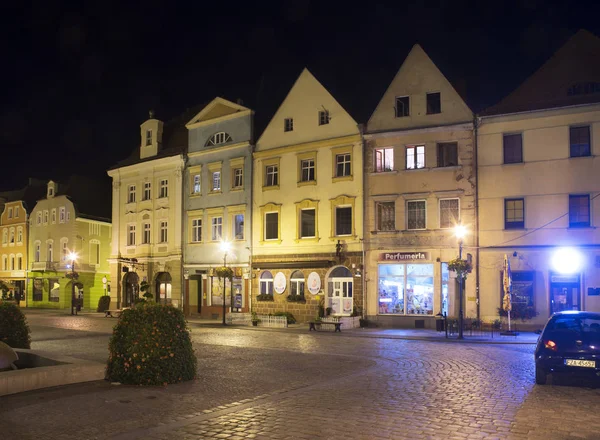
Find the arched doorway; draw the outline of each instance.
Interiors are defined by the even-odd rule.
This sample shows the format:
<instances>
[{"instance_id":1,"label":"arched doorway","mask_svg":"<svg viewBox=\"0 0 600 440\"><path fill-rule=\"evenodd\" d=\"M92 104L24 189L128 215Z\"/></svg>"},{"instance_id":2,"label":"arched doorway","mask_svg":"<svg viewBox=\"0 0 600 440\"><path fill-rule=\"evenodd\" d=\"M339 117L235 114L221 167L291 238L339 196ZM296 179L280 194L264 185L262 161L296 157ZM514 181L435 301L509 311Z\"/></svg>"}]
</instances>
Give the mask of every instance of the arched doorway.
<instances>
[{"instance_id":1,"label":"arched doorway","mask_svg":"<svg viewBox=\"0 0 600 440\"><path fill-rule=\"evenodd\" d=\"M353 277L351 271L344 266L339 266L332 268L327 277L327 307L331 307L333 315L351 316L353 309Z\"/></svg>"},{"instance_id":2,"label":"arched doorway","mask_svg":"<svg viewBox=\"0 0 600 440\"><path fill-rule=\"evenodd\" d=\"M156 276L155 283L156 301L165 304L171 304L171 300L172 278L169 272L159 272Z\"/></svg>"},{"instance_id":3,"label":"arched doorway","mask_svg":"<svg viewBox=\"0 0 600 440\"><path fill-rule=\"evenodd\" d=\"M133 272L129 272L124 275L122 284L123 292L122 307L131 307L136 299L139 298L139 276Z\"/></svg>"}]
</instances>

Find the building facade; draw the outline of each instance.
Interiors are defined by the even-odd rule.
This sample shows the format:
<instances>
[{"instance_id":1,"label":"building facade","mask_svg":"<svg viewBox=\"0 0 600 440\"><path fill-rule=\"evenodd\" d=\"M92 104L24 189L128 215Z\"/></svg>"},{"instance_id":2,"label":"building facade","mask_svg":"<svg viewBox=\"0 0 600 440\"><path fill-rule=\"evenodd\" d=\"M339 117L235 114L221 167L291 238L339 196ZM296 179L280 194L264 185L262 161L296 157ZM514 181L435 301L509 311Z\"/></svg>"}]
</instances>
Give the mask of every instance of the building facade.
<instances>
[{"instance_id":1,"label":"building facade","mask_svg":"<svg viewBox=\"0 0 600 440\"><path fill-rule=\"evenodd\" d=\"M458 241L454 233L456 225L464 225L467 231L462 258L476 259L476 170L474 164L473 113L454 88L419 45L414 45L369 120L365 136L365 187L366 317L382 326L435 327L434 316L440 313L458 317L459 307L457 283L453 273L448 272L448 262L458 257ZM478 311L475 276L469 276L465 288L464 317L475 317Z\"/></svg>"},{"instance_id":2,"label":"building facade","mask_svg":"<svg viewBox=\"0 0 600 440\"><path fill-rule=\"evenodd\" d=\"M478 124L481 269L480 276L482 294L481 317L489 320L497 318L502 298L501 282L503 270L502 262L506 254L511 265L513 297L513 317L518 326L541 327L552 313L564 310L600 310L600 61L600 39L581 30L515 91L481 117Z\"/></svg>"},{"instance_id":3,"label":"building facade","mask_svg":"<svg viewBox=\"0 0 600 440\"><path fill-rule=\"evenodd\" d=\"M23 200L17 200L13 201L7 201L4 205L4 209L0 217L0 221L2 238L2 253L0 263L0 279L6 283L15 298L22 300L21 304L26 306L26 301L25 288L27 276L28 254L27 250L28 238L28 229L27 225L28 215L25 204Z\"/></svg>"},{"instance_id":4,"label":"building facade","mask_svg":"<svg viewBox=\"0 0 600 440\"><path fill-rule=\"evenodd\" d=\"M222 317L224 300L228 312L249 312L251 240L252 142L253 112L240 104L231 102L221 98L215 98L186 124L189 140L183 187L185 212L183 228L184 232L184 276L185 280L186 312L209 318ZM225 264L233 269L234 275L231 281L218 278L214 269Z\"/></svg>"},{"instance_id":5,"label":"building facade","mask_svg":"<svg viewBox=\"0 0 600 440\"><path fill-rule=\"evenodd\" d=\"M101 203L96 200L89 201L93 186L88 186L79 178L73 177L68 184L59 184L53 181L47 183L46 197L39 200L33 208L29 220L28 266L27 271L27 304L32 307L49 308L71 308L73 293L81 306L87 310L96 310L100 296L108 294L110 283L108 260L110 246L112 225L107 218L102 217ZM73 279L73 271L78 275Z\"/></svg>"},{"instance_id":6,"label":"building facade","mask_svg":"<svg viewBox=\"0 0 600 440\"><path fill-rule=\"evenodd\" d=\"M290 312L301 322L311 320L319 313L319 307L329 308L334 315L348 316L361 312L363 304L361 269L362 265L362 187L363 183L362 140L359 127L353 119L308 70L304 69L256 144L253 163L252 220L252 289L253 310L259 313Z\"/></svg>"},{"instance_id":7,"label":"building facade","mask_svg":"<svg viewBox=\"0 0 600 440\"><path fill-rule=\"evenodd\" d=\"M165 124L150 113L150 118L141 124L140 145L131 156L108 171L108 175L112 178L112 213L113 235L110 256L110 269L114 285L111 290L111 307L129 307L140 295L140 284L145 281L149 286L149 291L157 302L168 303L180 308L183 304L182 289L182 214L183 210L182 177L187 136L185 125L187 114Z\"/></svg>"}]
</instances>

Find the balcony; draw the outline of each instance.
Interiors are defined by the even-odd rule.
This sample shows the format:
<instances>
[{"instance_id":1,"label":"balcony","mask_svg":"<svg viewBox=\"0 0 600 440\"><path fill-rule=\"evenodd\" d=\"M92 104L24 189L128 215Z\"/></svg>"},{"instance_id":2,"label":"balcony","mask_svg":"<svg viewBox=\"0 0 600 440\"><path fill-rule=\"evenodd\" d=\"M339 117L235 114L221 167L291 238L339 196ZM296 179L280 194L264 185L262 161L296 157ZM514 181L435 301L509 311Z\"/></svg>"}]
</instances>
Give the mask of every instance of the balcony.
<instances>
[{"instance_id":1,"label":"balcony","mask_svg":"<svg viewBox=\"0 0 600 440\"><path fill-rule=\"evenodd\" d=\"M56 271L55 263L53 262L33 262L32 265L32 270L35 271Z\"/></svg>"}]
</instances>

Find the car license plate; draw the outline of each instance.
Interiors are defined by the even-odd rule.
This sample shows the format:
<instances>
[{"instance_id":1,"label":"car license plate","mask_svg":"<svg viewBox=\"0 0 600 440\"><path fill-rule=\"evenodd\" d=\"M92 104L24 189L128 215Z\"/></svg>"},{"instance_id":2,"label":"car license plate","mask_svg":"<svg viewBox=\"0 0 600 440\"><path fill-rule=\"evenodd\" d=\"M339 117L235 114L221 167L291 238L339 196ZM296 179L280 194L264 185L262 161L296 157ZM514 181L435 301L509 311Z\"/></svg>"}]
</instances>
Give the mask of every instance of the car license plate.
<instances>
[{"instance_id":1,"label":"car license plate","mask_svg":"<svg viewBox=\"0 0 600 440\"><path fill-rule=\"evenodd\" d=\"M583 360L569 359L565 359L565 365L568 366L584 367L591 368L595 368L595 361Z\"/></svg>"}]
</instances>

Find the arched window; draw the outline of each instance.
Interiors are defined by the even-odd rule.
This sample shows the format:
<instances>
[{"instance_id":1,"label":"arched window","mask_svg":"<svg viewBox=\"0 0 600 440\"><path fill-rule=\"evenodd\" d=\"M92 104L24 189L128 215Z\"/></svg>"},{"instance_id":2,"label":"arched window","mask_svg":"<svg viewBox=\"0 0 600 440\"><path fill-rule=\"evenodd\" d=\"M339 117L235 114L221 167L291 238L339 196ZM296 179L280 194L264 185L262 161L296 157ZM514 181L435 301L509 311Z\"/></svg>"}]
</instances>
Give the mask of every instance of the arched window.
<instances>
[{"instance_id":1,"label":"arched window","mask_svg":"<svg viewBox=\"0 0 600 440\"><path fill-rule=\"evenodd\" d=\"M332 308L332 313L338 315L344 315L349 316L353 311L353 279L351 271L347 268L343 266L338 266L331 271L328 277L327 302L328 306Z\"/></svg>"},{"instance_id":2,"label":"arched window","mask_svg":"<svg viewBox=\"0 0 600 440\"><path fill-rule=\"evenodd\" d=\"M270 271L265 271L261 274L260 279L260 294L263 295L273 295L273 276Z\"/></svg>"},{"instance_id":3,"label":"arched window","mask_svg":"<svg viewBox=\"0 0 600 440\"><path fill-rule=\"evenodd\" d=\"M232 139L230 135L224 132L220 132L216 133L207 141L206 146L215 146L227 143L232 141Z\"/></svg>"},{"instance_id":4,"label":"arched window","mask_svg":"<svg viewBox=\"0 0 600 440\"><path fill-rule=\"evenodd\" d=\"M48 242L47 240L47 257L46 261L51 262L53 261L53 241L49 240Z\"/></svg>"},{"instance_id":5,"label":"arched window","mask_svg":"<svg viewBox=\"0 0 600 440\"><path fill-rule=\"evenodd\" d=\"M17 270L23 270L22 261L23 263L23 258L21 254L18 254L17 257Z\"/></svg>"},{"instance_id":6,"label":"arched window","mask_svg":"<svg viewBox=\"0 0 600 440\"><path fill-rule=\"evenodd\" d=\"M292 273L290 280L291 294L292 295L304 296L305 278L302 272L297 270Z\"/></svg>"},{"instance_id":7,"label":"arched window","mask_svg":"<svg viewBox=\"0 0 600 440\"><path fill-rule=\"evenodd\" d=\"M4 270L4 271L8 270L8 257L5 255L3 255L2 260L2 270Z\"/></svg>"},{"instance_id":8,"label":"arched window","mask_svg":"<svg viewBox=\"0 0 600 440\"><path fill-rule=\"evenodd\" d=\"M36 241L35 244L35 250L34 261L36 262L40 262L40 253L41 243L40 241Z\"/></svg>"},{"instance_id":9,"label":"arched window","mask_svg":"<svg viewBox=\"0 0 600 440\"><path fill-rule=\"evenodd\" d=\"M22 227L18 227L17 230L17 243L22 243L23 239L23 229Z\"/></svg>"},{"instance_id":10,"label":"arched window","mask_svg":"<svg viewBox=\"0 0 600 440\"><path fill-rule=\"evenodd\" d=\"M10 270L13 271L15 270L15 257L12 253L10 256Z\"/></svg>"}]
</instances>

